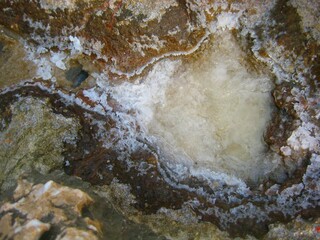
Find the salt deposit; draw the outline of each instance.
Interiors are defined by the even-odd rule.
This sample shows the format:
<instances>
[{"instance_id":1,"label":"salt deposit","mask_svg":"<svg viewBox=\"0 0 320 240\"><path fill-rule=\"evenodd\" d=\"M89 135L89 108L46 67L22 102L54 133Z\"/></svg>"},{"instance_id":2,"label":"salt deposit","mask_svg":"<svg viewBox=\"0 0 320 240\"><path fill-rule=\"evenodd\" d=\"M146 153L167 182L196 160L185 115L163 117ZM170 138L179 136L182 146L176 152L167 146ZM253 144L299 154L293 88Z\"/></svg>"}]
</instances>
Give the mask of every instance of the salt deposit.
<instances>
[{"instance_id":1,"label":"salt deposit","mask_svg":"<svg viewBox=\"0 0 320 240\"><path fill-rule=\"evenodd\" d=\"M258 180L260 175L266 174L273 167L265 153L267 149L263 141L263 134L271 115L272 105L270 93L272 88L272 83L267 75L248 71L244 63L243 53L229 32L225 31L221 36L214 40L212 49L204 58L197 60L190 64L185 64L175 61L163 61L157 64L147 77L134 84L127 83L114 87L111 91L113 95L128 111L133 109L140 124L149 138L158 146L162 161L172 164L181 164L188 168L203 168L218 172L230 174L245 180Z\"/></svg>"}]
</instances>

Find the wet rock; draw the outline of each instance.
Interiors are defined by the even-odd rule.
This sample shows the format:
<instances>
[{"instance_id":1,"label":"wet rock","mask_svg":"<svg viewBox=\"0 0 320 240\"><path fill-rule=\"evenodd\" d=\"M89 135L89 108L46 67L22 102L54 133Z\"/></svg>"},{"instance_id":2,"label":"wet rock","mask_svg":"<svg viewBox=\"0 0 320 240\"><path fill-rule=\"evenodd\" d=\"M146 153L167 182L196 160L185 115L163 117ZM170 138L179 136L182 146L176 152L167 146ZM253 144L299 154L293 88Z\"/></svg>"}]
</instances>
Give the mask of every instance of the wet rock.
<instances>
[{"instance_id":1,"label":"wet rock","mask_svg":"<svg viewBox=\"0 0 320 240\"><path fill-rule=\"evenodd\" d=\"M53 113L48 103L45 99L41 100L33 98L27 97L19 100L11 105L5 107L8 115L8 118L0 133L0 163L2 171L0 175L0 182L2 190L13 186L14 182L22 173L36 170L44 174L56 169L61 169L64 161L62 154L64 150L64 144L68 143L71 144L76 142L79 124L76 118L67 118L61 115ZM2 118L6 116L5 115L1 113L2 121L6 121Z\"/></svg>"},{"instance_id":2,"label":"wet rock","mask_svg":"<svg viewBox=\"0 0 320 240\"><path fill-rule=\"evenodd\" d=\"M52 181L42 184L35 184L31 183L26 180L19 180L18 185L14 193L12 202L7 202L2 205L0 209L0 236L5 239L7 238L18 239L39 239L42 237L53 239L98 239L99 227L99 223L95 221L82 216L83 209L94 202L87 194L77 189L62 186Z\"/></svg>"}]
</instances>

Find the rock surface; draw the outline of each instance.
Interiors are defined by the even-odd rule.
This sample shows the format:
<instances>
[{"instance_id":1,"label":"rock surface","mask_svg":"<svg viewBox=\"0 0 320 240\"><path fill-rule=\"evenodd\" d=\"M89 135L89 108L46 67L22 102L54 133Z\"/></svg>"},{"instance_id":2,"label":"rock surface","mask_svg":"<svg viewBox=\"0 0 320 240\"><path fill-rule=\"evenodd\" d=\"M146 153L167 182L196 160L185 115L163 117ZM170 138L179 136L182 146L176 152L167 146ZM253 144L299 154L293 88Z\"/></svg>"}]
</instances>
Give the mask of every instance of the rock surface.
<instances>
[{"instance_id":1,"label":"rock surface","mask_svg":"<svg viewBox=\"0 0 320 240\"><path fill-rule=\"evenodd\" d=\"M82 51L99 61L106 67L111 75L134 75L140 72L140 68L164 56L192 50L204 36L205 32L197 18L196 12L190 12L186 5L183 1L125 1L119 0L111 1L85 0L75 1L71 0L65 1L11 1L5 0L0 3L0 9L3 9L0 23L16 32L30 35L36 41L49 47L59 46L59 48L65 48L68 42L73 43L75 51Z\"/></svg>"},{"instance_id":2,"label":"rock surface","mask_svg":"<svg viewBox=\"0 0 320 240\"><path fill-rule=\"evenodd\" d=\"M64 150L64 143L75 144L77 137L77 132L79 127L79 123L76 118L67 118L61 115L53 113L47 101L28 97L22 99L18 102L13 103L12 105L2 106L0 129L0 165L3 170L0 175L0 185L2 190L12 187L18 177L25 172L29 172L35 170L45 174L55 169L59 169L63 166L64 160L62 153Z\"/></svg>"},{"instance_id":3,"label":"rock surface","mask_svg":"<svg viewBox=\"0 0 320 240\"><path fill-rule=\"evenodd\" d=\"M268 240L279 239L288 240L292 239L293 240L298 240L302 239L307 240L311 240L319 238L320 234L320 220L319 218L312 221L308 221L297 218L297 219L288 224L284 225L285 224L273 224L270 226L270 230L264 239Z\"/></svg>"},{"instance_id":4,"label":"rock surface","mask_svg":"<svg viewBox=\"0 0 320 240\"><path fill-rule=\"evenodd\" d=\"M186 233L196 239L215 238L225 239L236 236L272 239L279 233L285 239L296 238L300 234L308 238L317 237L320 195L320 130L319 86L320 66L318 1L293 0L283 1L171 1L125 1L81 0L75 1L23 0L15 1L5 0L0 2L0 23L5 26L0 46L1 71L5 72L9 66L5 60L12 53L11 62L23 73L27 73L18 84L20 75L11 74L8 80L1 77L1 120L0 127L3 150L0 154L5 171L3 186L11 186L21 169L35 168L44 173L64 165L65 173L78 176L94 185L95 190L114 204L118 210L135 221L149 224L157 232L173 239L184 239ZM125 92L118 91L120 83L128 84L134 82L127 90L134 91L149 77L157 84L157 77L175 77L166 70L171 68L175 59L183 64L196 62L200 55L206 54L211 42L226 31L234 37L247 55L242 64L250 71L266 71L274 80L273 96L275 107L272 119L264 137L270 152L281 159L283 170L281 178L271 174L260 186L251 186L222 175L218 178L196 174L181 166L167 166L161 157L159 148L146 136L137 116L133 103L124 98ZM32 123L37 122L40 130L47 127L47 131L38 135L27 129L25 122ZM65 74L75 68L88 74L85 80L77 75L71 77L71 83ZM42 146L51 148L49 161ZM67 228L65 237L73 233L74 228ZM49 227L44 223L37 234ZM16 46L24 46L24 51L18 50ZM34 153L32 145L36 145L38 150ZM16 63L25 55L23 63ZM22 167L17 163L20 158L23 162ZM17 42L20 35L24 41ZM71 138L78 141L64 141Z\"/></svg>"},{"instance_id":5,"label":"rock surface","mask_svg":"<svg viewBox=\"0 0 320 240\"><path fill-rule=\"evenodd\" d=\"M33 184L25 180L20 180L14 193L12 202L7 202L2 205L0 209L0 237L3 239L40 239L44 237L52 239L98 239L99 229L99 223L89 218L82 216L83 208L91 204L93 200L85 193L77 189L62 186L52 181L42 184Z\"/></svg>"},{"instance_id":6,"label":"rock surface","mask_svg":"<svg viewBox=\"0 0 320 240\"><path fill-rule=\"evenodd\" d=\"M29 79L33 77L35 73L35 68L34 64L30 61L25 61L21 59L25 59L26 55L22 42L20 42L21 38L20 36L8 30L0 25L0 69L1 73L0 78L0 89L8 87L14 84L17 84L24 80ZM17 71L12 71L12 69L17 69Z\"/></svg>"}]
</instances>

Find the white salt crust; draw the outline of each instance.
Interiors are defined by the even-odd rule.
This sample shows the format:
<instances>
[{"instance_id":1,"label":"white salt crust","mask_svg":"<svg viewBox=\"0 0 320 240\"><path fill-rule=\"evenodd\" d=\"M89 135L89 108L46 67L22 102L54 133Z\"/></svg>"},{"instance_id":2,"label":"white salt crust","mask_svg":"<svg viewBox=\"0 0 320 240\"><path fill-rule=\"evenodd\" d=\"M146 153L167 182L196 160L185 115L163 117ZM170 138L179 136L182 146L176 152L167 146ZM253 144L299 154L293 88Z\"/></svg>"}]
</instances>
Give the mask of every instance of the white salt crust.
<instances>
[{"instance_id":1,"label":"white salt crust","mask_svg":"<svg viewBox=\"0 0 320 240\"><path fill-rule=\"evenodd\" d=\"M266 149L263 140L263 134L271 112L271 98L270 93L272 86L271 81L268 76L255 73L249 73L246 68L240 62L243 54L229 33L225 31L219 38L215 39L213 50L203 59L187 66L182 66L180 62L164 61L158 63L145 79L139 80L143 83L127 83L111 88L111 94L127 111L134 110L139 123L143 128L147 136L153 136L154 143L160 147L161 157L172 164L182 164L188 168L205 168L216 172L220 172L246 179L256 180L258 176L272 170L271 162L264 153Z\"/></svg>"}]
</instances>

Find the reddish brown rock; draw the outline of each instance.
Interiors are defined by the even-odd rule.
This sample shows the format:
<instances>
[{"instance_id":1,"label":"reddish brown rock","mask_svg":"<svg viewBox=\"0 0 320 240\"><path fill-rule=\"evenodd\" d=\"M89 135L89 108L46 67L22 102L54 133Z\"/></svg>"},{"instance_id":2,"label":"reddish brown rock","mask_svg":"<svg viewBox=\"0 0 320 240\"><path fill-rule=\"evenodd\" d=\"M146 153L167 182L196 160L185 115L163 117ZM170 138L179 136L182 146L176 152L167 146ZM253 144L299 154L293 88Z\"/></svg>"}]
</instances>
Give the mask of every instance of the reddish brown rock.
<instances>
[{"instance_id":1,"label":"reddish brown rock","mask_svg":"<svg viewBox=\"0 0 320 240\"><path fill-rule=\"evenodd\" d=\"M80 39L85 52L96 60L103 62L103 66L107 66L110 74L120 75L124 74L135 75L140 68L152 61L172 52L188 51L197 45L204 36L205 32L196 19L196 13L189 9L184 1L167 1L163 2L157 1L143 5L138 1L109 1L88 0L56 2L35 0L31 1L13 1L5 0L0 3L0 23L10 29L31 39L37 43L46 45L50 48L59 47L61 41L68 41L70 36Z\"/></svg>"}]
</instances>

